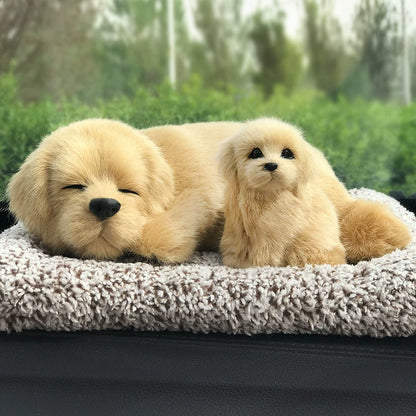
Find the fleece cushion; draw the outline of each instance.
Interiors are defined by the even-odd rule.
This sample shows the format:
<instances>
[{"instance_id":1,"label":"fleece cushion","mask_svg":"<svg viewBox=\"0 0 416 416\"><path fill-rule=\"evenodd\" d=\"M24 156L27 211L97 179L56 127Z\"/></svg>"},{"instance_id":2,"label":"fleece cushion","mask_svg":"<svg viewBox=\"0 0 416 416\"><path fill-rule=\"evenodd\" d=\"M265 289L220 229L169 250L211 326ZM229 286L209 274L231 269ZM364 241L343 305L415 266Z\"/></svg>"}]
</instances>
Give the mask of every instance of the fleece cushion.
<instances>
[{"instance_id":1,"label":"fleece cushion","mask_svg":"<svg viewBox=\"0 0 416 416\"><path fill-rule=\"evenodd\" d=\"M413 239L406 249L393 252L383 257L361 262L356 265L289 267L270 267L238 269L221 266L219 254L210 252L196 253L188 263L168 266L143 262L137 259L125 259L119 262L85 260L48 255L19 223L0 235L0 331L21 331L25 329L38 329L60 331L116 329L191 331L196 332L218 332L251 335L261 333L306 333L384 336L408 336L416 333L416 218L392 198L380 193L364 188L350 191L354 197L375 200L387 204L396 215L409 226Z\"/></svg>"}]
</instances>

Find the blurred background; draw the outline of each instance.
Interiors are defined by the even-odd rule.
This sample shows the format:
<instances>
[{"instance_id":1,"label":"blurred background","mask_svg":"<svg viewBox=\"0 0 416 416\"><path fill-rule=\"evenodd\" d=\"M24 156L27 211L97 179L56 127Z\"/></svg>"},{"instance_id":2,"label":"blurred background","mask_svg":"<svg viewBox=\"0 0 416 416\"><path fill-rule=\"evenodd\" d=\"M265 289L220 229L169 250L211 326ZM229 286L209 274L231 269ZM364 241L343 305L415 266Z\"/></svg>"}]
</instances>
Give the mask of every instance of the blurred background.
<instances>
[{"instance_id":1,"label":"blurred background","mask_svg":"<svg viewBox=\"0 0 416 416\"><path fill-rule=\"evenodd\" d=\"M243 120L260 116L278 117L302 127L308 140L325 152L339 177L349 188L365 187L387 192L396 188L410 194L416 192L416 3L412 0L70 0L0 0L0 200L10 176L44 136L60 125L87 117L105 117L123 120L138 128L161 124L216 120Z\"/></svg>"}]
</instances>

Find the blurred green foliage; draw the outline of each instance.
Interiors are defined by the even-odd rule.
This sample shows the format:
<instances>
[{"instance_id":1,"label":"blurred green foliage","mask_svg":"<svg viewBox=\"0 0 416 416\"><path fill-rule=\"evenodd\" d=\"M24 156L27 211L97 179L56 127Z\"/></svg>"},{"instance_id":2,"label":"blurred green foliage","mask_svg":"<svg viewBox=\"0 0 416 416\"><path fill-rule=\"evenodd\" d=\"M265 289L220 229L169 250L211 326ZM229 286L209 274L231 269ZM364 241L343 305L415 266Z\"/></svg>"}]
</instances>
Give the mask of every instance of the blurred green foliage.
<instances>
[{"instance_id":1,"label":"blurred green foliage","mask_svg":"<svg viewBox=\"0 0 416 416\"><path fill-rule=\"evenodd\" d=\"M298 45L288 38L285 32L284 22L285 16L283 12L279 12L274 21L265 21L263 14L258 12L253 17L253 27L250 33L250 38L254 44L259 68L253 75L253 80L256 85L262 88L265 97L270 97L275 85L280 85L285 87L288 92L292 92L299 83L302 73L302 54Z\"/></svg>"},{"instance_id":2,"label":"blurred green foliage","mask_svg":"<svg viewBox=\"0 0 416 416\"><path fill-rule=\"evenodd\" d=\"M361 97L386 101L403 99L402 79L400 14L398 5L388 0L360 0L355 2L351 16L340 19L335 11L337 2L325 0L297 0L295 9L282 0L273 0L253 2L237 0L174 0L173 20L175 32L176 84L188 83L192 74L198 74L204 86L226 91L230 83L245 91L260 87L268 98L275 84L282 85L288 92L313 86L334 99L340 94L353 98ZM108 0L104 1L80 0L12 0L0 9L0 74L12 70L19 82L19 96L26 102L37 101L47 97L54 101L75 97L88 104L93 104L96 99L111 99L118 95L128 95L139 86L151 87L160 84L168 73L169 44L167 36L167 0ZM409 25L409 42L410 56L415 54L414 30ZM300 29L296 35L288 33L294 14ZM411 70L412 85L416 86L416 70Z\"/></svg>"},{"instance_id":3,"label":"blurred green foliage","mask_svg":"<svg viewBox=\"0 0 416 416\"><path fill-rule=\"evenodd\" d=\"M326 154L339 177L349 188L362 186L382 191L400 189L408 193L415 192L416 174L416 154L413 143L416 133L416 104L401 108L398 104L360 100L350 101L342 97L332 100L316 90L301 90L288 95L284 88L276 88L266 101L260 91L244 95L231 87L224 91L209 89L196 77L176 90L166 82L152 89L137 88L130 96L120 96L90 105L84 104L76 100L56 102L45 100L33 104L21 102L18 98L16 80L12 75L7 73L0 76L0 195L4 195L6 184L10 177L43 137L58 127L76 120L92 117L105 117L124 121L137 128L170 123L178 124L189 122L224 120L243 120L264 116L274 116L302 127L307 139Z\"/></svg>"}]
</instances>

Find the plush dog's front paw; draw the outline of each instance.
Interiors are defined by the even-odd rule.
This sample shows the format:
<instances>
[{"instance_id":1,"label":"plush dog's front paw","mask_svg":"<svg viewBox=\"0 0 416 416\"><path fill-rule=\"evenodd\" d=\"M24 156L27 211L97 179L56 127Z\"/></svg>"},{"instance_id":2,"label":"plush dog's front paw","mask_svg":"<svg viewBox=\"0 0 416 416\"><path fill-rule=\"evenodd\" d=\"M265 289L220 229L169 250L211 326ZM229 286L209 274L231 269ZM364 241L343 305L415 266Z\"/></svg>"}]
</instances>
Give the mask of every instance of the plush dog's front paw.
<instances>
[{"instance_id":1,"label":"plush dog's front paw","mask_svg":"<svg viewBox=\"0 0 416 416\"><path fill-rule=\"evenodd\" d=\"M341 244L339 244L330 249L317 248L311 247L303 247L290 250L286 253L285 259L288 266L294 266L303 267L308 264L313 265L323 265L321 264L337 265L346 263L345 250Z\"/></svg>"},{"instance_id":2,"label":"plush dog's front paw","mask_svg":"<svg viewBox=\"0 0 416 416\"><path fill-rule=\"evenodd\" d=\"M178 263L188 260L192 255L196 247L196 241L193 235L170 221L164 221L160 219L157 221L151 221L144 226L140 240L133 249L135 253L148 258L154 258L160 262L165 263Z\"/></svg>"}]
</instances>

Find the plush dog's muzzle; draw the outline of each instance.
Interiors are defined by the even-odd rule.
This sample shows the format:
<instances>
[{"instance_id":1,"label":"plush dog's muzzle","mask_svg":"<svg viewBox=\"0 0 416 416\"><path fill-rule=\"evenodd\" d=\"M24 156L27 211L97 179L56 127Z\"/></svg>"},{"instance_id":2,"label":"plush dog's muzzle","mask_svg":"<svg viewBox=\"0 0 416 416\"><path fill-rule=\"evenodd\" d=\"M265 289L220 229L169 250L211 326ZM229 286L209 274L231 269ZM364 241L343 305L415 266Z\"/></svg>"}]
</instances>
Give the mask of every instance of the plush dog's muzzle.
<instances>
[{"instance_id":1,"label":"plush dog's muzzle","mask_svg":"<svg viewBox=\"0 0 416 416\"><path fill-rule=\"evenodd\" d=\"M90 201L89 208L92 213L101 221L113 216L120 210L121 204L117 200L109 198L95 198Z\"/></svg>"}]
</instances>

